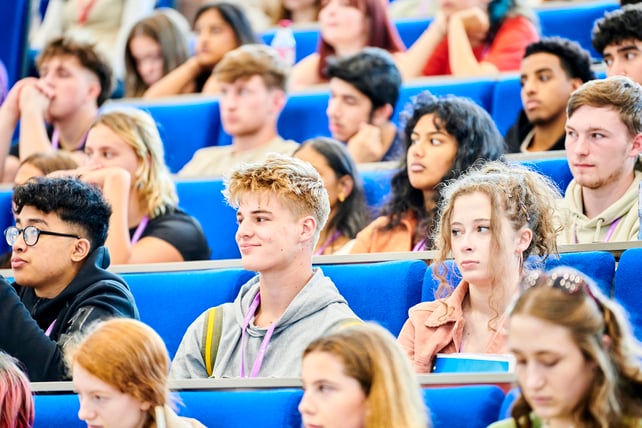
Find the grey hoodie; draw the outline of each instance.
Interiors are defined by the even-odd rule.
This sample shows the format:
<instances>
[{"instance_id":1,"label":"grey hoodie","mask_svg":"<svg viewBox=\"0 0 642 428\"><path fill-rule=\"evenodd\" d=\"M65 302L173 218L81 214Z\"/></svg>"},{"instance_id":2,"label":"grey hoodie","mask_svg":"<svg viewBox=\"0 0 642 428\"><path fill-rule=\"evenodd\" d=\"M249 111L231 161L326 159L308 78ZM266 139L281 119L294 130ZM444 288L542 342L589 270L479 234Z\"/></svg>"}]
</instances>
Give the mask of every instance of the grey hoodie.
<instances>
[{"instance_id":1,"label":"grey hoodie","mask_svg":"<svg viewBox=\"0 0 642 428\"><path fill-rule=\"evenodd\" d=\"M286 310L276 326L269 344L258 377L300 377L301 356L305 348L311 341L346 322L358 319L336 288L331 279L325 276L320 268L315 268L312 278L295 297ZM243 285L234 302L221 305L223 316L221 338L214 366L212 378L240 377L242 324L249 307L259 290L259 274ZM204 325L207 315L207 310L197 318L186 331L171 366L170 377L175 379L196 378L207 378L207 373L201 353L201 347ZM245 370L247 376L251 370L267 328L256 327L251 319L246 334Z\"/></svg>"}]
</instances>

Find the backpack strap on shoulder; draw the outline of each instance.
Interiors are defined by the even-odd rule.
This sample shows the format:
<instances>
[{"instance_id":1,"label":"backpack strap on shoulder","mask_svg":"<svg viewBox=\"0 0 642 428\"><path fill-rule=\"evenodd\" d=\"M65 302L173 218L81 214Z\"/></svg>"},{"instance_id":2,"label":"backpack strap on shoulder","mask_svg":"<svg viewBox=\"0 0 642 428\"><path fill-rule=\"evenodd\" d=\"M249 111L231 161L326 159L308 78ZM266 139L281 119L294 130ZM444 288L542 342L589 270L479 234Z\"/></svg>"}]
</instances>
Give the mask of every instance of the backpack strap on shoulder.
<instances>
[{"instance_id":1,"label":"backpack strap on shoulder","mask_svg":"<svg viewBox=\"0 0 642 428\"><path fill-rule=\"evenodd\" d=\"M207 312L207 315L203 330L203 337L201 349L201 354L206 367L208 377L212 376L214 364L216 359L221 337L223 316L223 309L219 306L210 308Z\"/></svg>"}]
</instances>

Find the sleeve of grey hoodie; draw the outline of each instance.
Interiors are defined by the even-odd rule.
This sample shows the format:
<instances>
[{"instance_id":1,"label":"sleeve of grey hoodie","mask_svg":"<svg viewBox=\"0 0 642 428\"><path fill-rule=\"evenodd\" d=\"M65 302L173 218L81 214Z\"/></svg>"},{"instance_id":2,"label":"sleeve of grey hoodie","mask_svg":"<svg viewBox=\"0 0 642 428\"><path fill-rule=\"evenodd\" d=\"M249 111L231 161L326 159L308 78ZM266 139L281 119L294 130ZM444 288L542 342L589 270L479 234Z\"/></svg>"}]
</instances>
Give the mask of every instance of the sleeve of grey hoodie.
<instances>
[{"instance_id":1,"label":"sleeve of grey hoodie","mask_svg":"<svg viewBox=\"0 0 642 428\"><path fill-rule=\"evenodd\" d=\"M208 376L204 361L201 352L201 347L204 322L207 315L207 310L197 318L188 328L182 339L171 365L170 374L170 378L175 379L207 378Z\"/></svg>"}]
</instances>

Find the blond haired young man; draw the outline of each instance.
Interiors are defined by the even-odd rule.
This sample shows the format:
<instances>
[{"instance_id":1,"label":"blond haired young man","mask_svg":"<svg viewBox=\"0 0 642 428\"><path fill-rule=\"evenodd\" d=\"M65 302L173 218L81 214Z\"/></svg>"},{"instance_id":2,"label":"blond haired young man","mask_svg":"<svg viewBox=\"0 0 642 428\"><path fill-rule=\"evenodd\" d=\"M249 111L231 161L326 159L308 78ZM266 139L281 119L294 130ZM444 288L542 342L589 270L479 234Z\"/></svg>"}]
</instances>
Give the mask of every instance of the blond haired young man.
<instances>
[{"instance_id":1,"label":"blond haired young man","mask_svg":"<svg viewBox=\"0 0 642 428\"><path fill-rule=\"evenodd\" d=\"M244 285L233 303L226 303L215 308L222 316L214 321L220 330L218 337L212 341L217 351L205 346L203 336L207 337L210 310L206 311L192 323L185 334L172 364L171 373L172 378L239 377L299 377L302 352L310 341L335 328L358 319L329 278L324 275L321 269L312 267L313 250L330 211L328 196L319 174L308 163L286 156L274 155L262 163L245 165L232 173L225 191L227 201L237 209L238 228L236 238L241 254L243 268L259 273Z\"/></svg>"}]
</instances>

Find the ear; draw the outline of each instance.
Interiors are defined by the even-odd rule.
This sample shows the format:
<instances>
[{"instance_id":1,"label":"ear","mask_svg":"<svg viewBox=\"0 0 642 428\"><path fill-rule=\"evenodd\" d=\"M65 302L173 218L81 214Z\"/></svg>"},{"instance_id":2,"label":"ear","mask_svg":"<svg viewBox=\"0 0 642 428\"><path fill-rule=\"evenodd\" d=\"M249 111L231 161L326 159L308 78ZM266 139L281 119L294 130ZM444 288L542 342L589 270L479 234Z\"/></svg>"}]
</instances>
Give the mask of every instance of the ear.
<instances>
[{"instance_id":1,"label":"ear","mask_svg":"<svg viewBox=\"0 0 642 428\"><path fill-rule=\"evenodd\" d=\"M581 79L579 78L571 78L571 85L573 90L575 90L580 87L583 83Z\"/></svg>"},{"instance_id":2,"label":"ear","mask_svg":"<svg viewBox=\"0 0 642 428\"><path fill-rule=\"evenodd\" d=\"M528 227L523 227L517 232L516 243L516 248L521 254L528 248L532 241L533 235L533 231Z\"/></svg>"},{"instance_id":3,"label":"ear","mask_svg":"<svg viewBox=\"0 0 642 428\"><path fill-rule=\"evenodd\" d=\"M82 238L77 240L72 253L71 258L73 262L82 262L88 255L90 251L91 246L89 240Z\"/></svg>"},{"instance_id":4,"label":"ear","mask_svg":"<svg viewBox=\"0 0 642 428\"><path fill-rule=\"evenodd\" d=\"M88 95L91 99L97 100L100 95L101 91L101 87L99 82L97 78L92 76L92 77L89 84Z\"/></svg>"},{"instance_id":5,"label":"ear","mask_svg":"<svg viewBox=\"0 0 642 428\"><path fill-rule=\"evenodd\" d=\"M346 198L352 193L354 186L354 182L353 178L349 175L345 175L339 179L338 183L339 191L343 193Z\"/></svg>"},{"instance_id":6,"label":"ear","mask_svg":"<svg viewBox=\"0 0 642 428\"><path fill-rule=\"evenodd\" d=\"M142 402L140 408L143 412L147 412L152 406L150 402L144 401L146 402Z\"/></svg>"},{"instance_id":7,"label":"ear","mask_svg":"<svg viewBox=\"0 0 642 428\"><path fill-rule=\"evenodd\" d=\"M633 137L631 150L630 153L632 157L636 157L639 156L642 151L642 133L638 133Z\"/></svg>"},{"instance_id":8,"label":"ear","mask_svg":"<svg viewBox=\"0 0 642 428\"><path fill-rule=\"evenodd\" d=\"M287 101L287 97L284 91L280 89L272 88L274 89L269 89L271 99L271 103L274 113L279 114L283 109Z\"/></svg>"},{"instance_id":9,"label":"ear","mask_svg":"<svg viewBox=\"0 0 642 428\"><path fill-rule=\"evenodd\" d=\"M313 216L307 216L300 219L301 225L300 241L305 241L312 240L317 230L317 223Z\"/></svg>"},{"instance_id":10,"label":"ear","mask_svg":"<svg viewBox=\"0 0 642 428\"><path fill-rule=\"evenodd\" d=\"M385 105L378 108L373 111L372 117L371 124L378 126L382 126L387 123L392 115L393 111L393 107L389 104L385 104Z\"/></svg>"}]
</instances>

